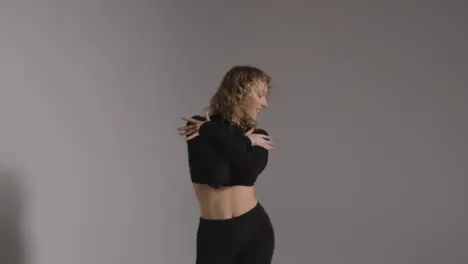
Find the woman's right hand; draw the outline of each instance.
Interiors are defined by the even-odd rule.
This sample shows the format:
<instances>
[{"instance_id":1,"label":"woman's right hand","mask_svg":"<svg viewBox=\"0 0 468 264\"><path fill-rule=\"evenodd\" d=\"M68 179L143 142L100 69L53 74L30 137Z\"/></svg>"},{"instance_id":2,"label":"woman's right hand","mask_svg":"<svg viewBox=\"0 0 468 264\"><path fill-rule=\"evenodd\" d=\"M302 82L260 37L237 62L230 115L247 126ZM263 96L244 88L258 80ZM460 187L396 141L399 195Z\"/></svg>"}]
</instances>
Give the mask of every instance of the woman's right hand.
<instances>
[{"instance_id":1,"label":"woman's right hand","mask_svg":"<svg viewBox=\"0 0 468 264\"><path fill-rule=\"evenodd\" d=\"M274 144L272 141L272 137L268 135L260 134L253 133L254 129L252 129L245 133L245 134L250 140L252 144L252 146L257 146L262 147L268 150L270 150L274 148Z\"/></svg>"},{"instance_id":2,"label":"woman's right hand","mask_svg":"<svg viewBox=\"0 0 468 264\"><path fill-rule=\"evenodd\" d=\"M201 126L206 122L210 121L210 117L208 112L206 112L205 115L205 119L204 121L198 120L191 118L187 118L183 117L182 119L188 123L186 126L178 128L179 136L183 136L187 139L185 140L190 140L198 136L199 136L199 131Z\"/></svg>"}]
</instances>

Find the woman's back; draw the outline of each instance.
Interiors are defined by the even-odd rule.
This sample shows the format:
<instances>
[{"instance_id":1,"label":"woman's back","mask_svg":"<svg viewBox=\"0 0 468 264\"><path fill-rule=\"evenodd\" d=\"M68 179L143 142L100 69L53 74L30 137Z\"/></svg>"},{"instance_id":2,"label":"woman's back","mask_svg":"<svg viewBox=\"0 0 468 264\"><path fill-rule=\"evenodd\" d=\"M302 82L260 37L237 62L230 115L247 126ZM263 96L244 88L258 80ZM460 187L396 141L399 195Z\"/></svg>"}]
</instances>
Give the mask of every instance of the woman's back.
<instances>
[{"instance_id":1,"label":"woman's back","mask_svg":"<svg viewBox=\"0 0 468 264\"><path fill-rule=\"evenodd\" d=\"M199 203L200 213L201 218L208 219L228 219L239 216L251 210L257 204L257 200L254 187L246 186L237 186L216 188L216 189L204 184L194 184L194 188L197 199Z\"/></svg>"}]
</instances>

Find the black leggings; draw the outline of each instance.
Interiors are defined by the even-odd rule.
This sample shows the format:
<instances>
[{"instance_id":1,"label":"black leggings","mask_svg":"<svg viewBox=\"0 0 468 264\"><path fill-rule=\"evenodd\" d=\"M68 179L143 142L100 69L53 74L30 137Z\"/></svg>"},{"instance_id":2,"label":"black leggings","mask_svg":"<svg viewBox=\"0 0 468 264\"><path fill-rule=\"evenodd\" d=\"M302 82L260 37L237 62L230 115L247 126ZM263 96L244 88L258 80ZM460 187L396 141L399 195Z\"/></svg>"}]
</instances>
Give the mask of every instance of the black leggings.
<instances>
[{"instance_id":1,"label":"black leggings","mask_svg":"<svg viewBox=\"0 0 468 264\"><path fill-rule=\"evenodd\" d=\"M240 216L225 220L213 220L200 218L197 234L197 253L196 264L271 264L275 244L275 239L272 225L268 215L259 202L255 207L246 213Z\"/></svg>"}]
</instances>

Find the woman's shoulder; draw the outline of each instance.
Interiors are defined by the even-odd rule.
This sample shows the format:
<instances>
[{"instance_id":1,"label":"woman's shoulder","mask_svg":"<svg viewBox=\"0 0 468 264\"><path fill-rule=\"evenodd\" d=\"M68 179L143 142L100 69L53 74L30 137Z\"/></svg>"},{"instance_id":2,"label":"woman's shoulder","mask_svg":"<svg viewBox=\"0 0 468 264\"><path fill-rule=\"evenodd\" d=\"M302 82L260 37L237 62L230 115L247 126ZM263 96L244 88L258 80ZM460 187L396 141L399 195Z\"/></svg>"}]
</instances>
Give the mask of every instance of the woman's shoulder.
<instances>
[{"instance_id":1,"label":"woman's shoulder","mask_svg":"<svg viewBox=\"0 0 468 264\"><path fill-rule=\"evenodd\" d=\"M203 116L199 115L192 115L191 118L196 120L203 121L207 119Z\"/></svg>"},{"instance_id":2,"label":"woman's shoulder","mask_svg":"<svg viewBox=\"0 0 468 264\"><path fill-rule=\"evenodd\" d=\"M206 119L205 117L201 115L196 114L191 116L190 117L190 118L196 120L201 121L205 121ZM186 126L187 125L193 124L190 122L186 122Z\"/></svg>"},{"instance_id":3,"label":"woman's shoulder","mask_svg":"<svg viewBox=\"0 0 468 264\"><path fill-rule=\"evenodd\" d=\"M267 129L259 128L258 127L254 129L254 133L258 134L269 135L267 131L265 130Z\"/></svg>"}]
</instances>

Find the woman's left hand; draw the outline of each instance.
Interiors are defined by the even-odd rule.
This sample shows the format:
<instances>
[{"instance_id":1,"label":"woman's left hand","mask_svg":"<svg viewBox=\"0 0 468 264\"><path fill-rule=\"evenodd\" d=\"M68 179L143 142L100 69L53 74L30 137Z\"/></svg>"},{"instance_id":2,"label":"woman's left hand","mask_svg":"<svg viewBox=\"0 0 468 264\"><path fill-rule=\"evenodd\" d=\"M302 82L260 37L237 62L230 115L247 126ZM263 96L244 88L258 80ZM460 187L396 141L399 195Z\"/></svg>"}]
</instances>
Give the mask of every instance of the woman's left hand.
<instances>
[{"instance_id":1,"label":"woman's left hand","mask_svg":"<svg viewBox=\"0 0 468 264\"><path fill-rule=\"evenodd\" d=\"M191 118L187 118L183 117L182 119L188 123L190 123L190 124L183 127L178 128L179 136L183 136L187 139L185 140L190 140L198 136L199 136L199 130L200 128L205 122L210 121L209 113L207 111L205 114L205 119L204 121L198 120Z\"/></svg>"}]
</instances>

